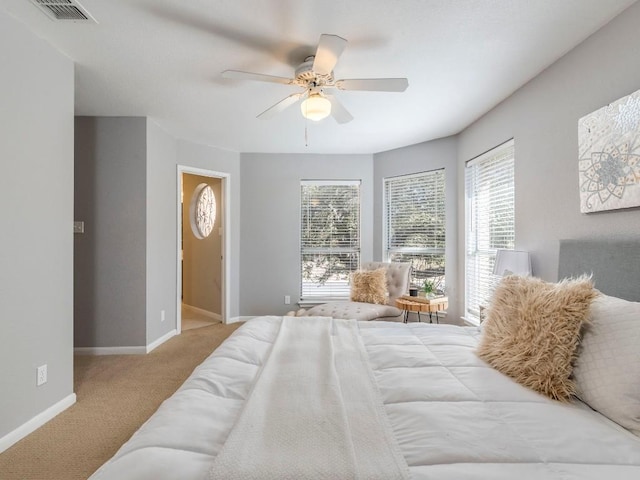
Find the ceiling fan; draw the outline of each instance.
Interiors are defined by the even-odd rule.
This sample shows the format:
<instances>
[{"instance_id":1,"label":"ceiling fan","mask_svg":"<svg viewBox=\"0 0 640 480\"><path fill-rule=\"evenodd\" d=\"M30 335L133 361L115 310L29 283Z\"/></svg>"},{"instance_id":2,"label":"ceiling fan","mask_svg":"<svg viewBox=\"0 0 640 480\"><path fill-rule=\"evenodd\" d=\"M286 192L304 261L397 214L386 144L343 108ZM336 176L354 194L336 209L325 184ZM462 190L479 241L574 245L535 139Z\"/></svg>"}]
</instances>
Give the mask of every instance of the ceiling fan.
<instances>
[{"instance_id":1,"label":"ceiling fan","mask_svg":"<svg viewBox=\"0 0 640 480\"><path fill-rule=\"evenodd\" d=\"M339 58L346 46L347 40L336 35L322 34L315 55L306 57L304 62L296 68L294 78L290 78L233 70L227 70L222 73L223 78L259 81L292 85L303 87L302 91L290 95L258 115L257 118L270 118L300 101L303 116L312 120L320 120L331 114L338 123L346 123L354 119L336 97L326 92L333 90L399 92L405 91L408 86L408 80L404 78L350 79L335 80L333 70Z\"/></svg>"}]
</instances>

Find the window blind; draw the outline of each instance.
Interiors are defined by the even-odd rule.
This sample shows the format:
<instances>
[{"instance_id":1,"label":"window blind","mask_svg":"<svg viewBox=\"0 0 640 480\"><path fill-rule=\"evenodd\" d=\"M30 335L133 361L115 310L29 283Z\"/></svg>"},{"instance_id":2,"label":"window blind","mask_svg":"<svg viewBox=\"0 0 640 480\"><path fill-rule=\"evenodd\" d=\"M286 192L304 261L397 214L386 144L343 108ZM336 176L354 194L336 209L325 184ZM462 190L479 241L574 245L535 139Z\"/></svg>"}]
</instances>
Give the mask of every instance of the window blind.
<instances>
[{"instance_id":1,"label":"window blind","mask_svg":"<svg viewBox=\"0 0 640 480\"><path fill-rule=\"evenodd\" d=\"M445 173L443 169L422 173L388 178L384 180L385 196L385 248L387 261L410 262L413 268L412 284L421 286L426 279L433 281L439 289L444 289L445 260Z\"/></svg>"},{"instance_id":2,"label":"window blind","mask_svg":"<svg viewBox=\"0 0 640 480\"><path fill-rule=\"evenodd\" d=\"M514 174L514 142L512 140L469 162L465 168L466 212L466 250L465 275L466 317L473 322L478 322L480 305L486 306L497 280L492 273L497 249L513 249L515 241Z\"/></svg>"},{"instance_id":3,"label":"window blind","mask_svg":"<svg viewBox=\"0 0 640 480\"><path fill-rule=\"evenodd\" d=\"M301 230L300 234L301 274L300 300L328 300L338 298L348 298L350 290L349 283L349 274L359 268L360 260L360 181L301 181Z\"/></svg>"}]
</instances>

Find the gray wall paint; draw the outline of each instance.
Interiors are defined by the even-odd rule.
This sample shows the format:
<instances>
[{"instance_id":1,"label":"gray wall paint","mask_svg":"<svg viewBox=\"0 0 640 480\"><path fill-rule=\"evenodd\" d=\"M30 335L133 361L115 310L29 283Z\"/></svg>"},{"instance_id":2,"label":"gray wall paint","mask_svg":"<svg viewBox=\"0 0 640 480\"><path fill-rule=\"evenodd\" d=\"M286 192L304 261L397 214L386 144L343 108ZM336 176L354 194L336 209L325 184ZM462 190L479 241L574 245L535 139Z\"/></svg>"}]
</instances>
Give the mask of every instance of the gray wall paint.
<instances>
[{"instance_id":1,"label":"gray wall paint","mask_svg":"<svg viewBox=\"0 0 640 480\"><path fill-rule=\"evenodd\" d=\"M75 236L75 319L75 347L101 347L146 346L176 328L177 285L177 163L185 165L239 175L238 155L218 149L176 140L150 120L139 117L76 117L76 219L85 221L85 234ZM231 316L237 315L237 290L231 281ZM238 264L237 251L232 244L232 263ZM161 321L162 309L165 313L165 321Z\"/></svg>"},{"instance_id":2,"label":"gray wall paint","mask_svg":"<svg viewBox=\"0 0 640 480\"><path fill-rule=\"evenodd\" d=\"M72 237L70 225L73 219L73 63L0 11L0 59L4 68L0 80L2 142L0 148L4 170L0 180L3 227L0 237L0 382L4 387L0 400L0 437L72 393ZM378 179L394 171L393 152L376 155L376 177L370 156L241 155L213 147L172 140L151 126L146 145L143 126L132 143L148 146L148 156L132 171L159 209L148 209L146 219L136 210L133 215L144 229L128 247L147 268L141 284L136 273L135 290L149 297L133 309L142 320L120 345L141 345L162 335L167 326L153 330L157 310L165 306L165 297L175 284L176 212L165 214L176 197L176 164L230 173L231 198L231 261L230 307L232 316L238 316L241 291L244 314L281 313L290 308L281 304L284 293L298 299L298 187L300 178L362 178L370 208L363 211L363 260L380 257L381 228L372 224L381 220L373 211L374 189L382 188ZM577 119L586 114L640 88L640 66L632 47L640 43L640 4L636 4L459 135L458 142L458 232L464 232L463 162L514 136L516 140L516 247L532 250L535 274L551 280L556 278L558 239L572 237L638 237L640 210L580 215L577 182ZM49 382L43 387L35 388L35 367L44 363L49 364ZM399 150L405 162L420 162L423 145ZM458 306L463 303L463 261L458 262ZM79 333L91 340L93 327L82 333L84 318L78 314ZM464 237L458 236L458 259L464 256ZM107 295L86 300L95 304L114 300ZM86 155L105 154L81 143ZM89 168L85 183L90 186L97 171ZM99 132L85 133L89 142L99 140ZM241 207L240 165L247 178L243 183ZM111 329L109 318L97 331ZM398 172L417 168L397 165ZM168 258L161 258L170 248L174 251ZM155 244L160 237L167 243L162 246ZM240 245L241 210L243 241Z\"/></svg>"},{"instance_id":3,"label":"gray wall paint","mask_svg":"<svg viewBox=\"0 0 640 480\"><path fill-rule=\"evenodd\" d=\"M515 138L515 174L516 248L531 251L534 274L548 280L557 279L559 239L594 237L640 237L640 209L581 215L579 206L577 147L577 123L579 118L611 102L640 88L640 64L635 46L640 45L640 4L635 4L518 91L459 135L458 153L459 163L459 230L464 233L464 162L511 138ZM460 235L459 258L464 258L464 236ZM463 291L463 262L460 262L459 291Z\"/></svg>"},{"instance_id":4,"label":"gray wall paint","mask_svg":"<svg viewBox=\"0 0 640 480\"><path fill-rule=\"evenodd\" d=\"M230 229L229 262L230 266L228 291L230 318L239 316L240 266L240 205L241 201L240 192L240 157L238 153L200 144L179 140L177 154L177 164L182 166L203 169L228 175L225 186L229 193L230 201L230 213L225 218L225 229ZM174 223L173 234L177 231L177 227Z\"/></svg>"},{"instance_id":5,"label":"gray wall paint","mask_svg":"<svg viewBox=\"0 0 640 480\"><path fill-rule=\"evenodd\" d=\"M85 234L75 236L75 272L74 285L75 347L146 346L146 173L146 119L131 117L76 117L75 184L75 219L85 221Z\"/></svg>"},{"instance_id":6,"label":"gray wall paint","mask_svg":"<svg viewBox=\"0 0 640 480\"><path fill-rule=\"evenodd\" d=\"M282 314L298 307L294 304L299 300L300 264L299 252L300 206L300 181L314 179L361 179L361 261L370 261L373 257L373 159L371 155L342 155L262 154L241 154L242 196L241 216L242 224L240 285L241 315ZM287 306L283 302L285 295L290 295L292 304Z\"/></svg>"},{"instance_id":7,"label":"gray wall paint","mask_svg":"<svg viewBox=\"0 0 640 480\"><path fill-rule=\"evenodd\" d=\"M455 136L380 153L374 155L374 233L373 238L374 260L383 260L383 239L384 233L383 214L384 178L445 168L445 176L446 248L445 246L446 292L449 297L449 308L447 314L451 322L459 319L460 308L459 301L460 295L457 290L458 280L458 258L457 254L458 230L457 216L458 210L458 177L457 145Z\"/></svg>"},{"instance_id":8,"label":"gray wall paint","mask_svg":"<svg viewBox=\"0 0 640 480\"><path fill-rule=\"evenodd\" d=\"M176 328L177 265L176 261L177 249L176 219L177 213L177 192L176 167L177 141L165 132L151 120L147 118L147 165L146 188L147 192L146 211L147 228L146 235L146 344L149 344ZM165 312L164 322L161 321L161 310Z\"/></svg>"},{"instance_id":9,"label":"gray wall paint","mask_svg":"<svg viewBox=\"0 0 640 480\"><path fill-rule=\"evenodd\" d=\"M182 287L183 303L216 314L221 315L221 297L222 267L221 263L222 245L222 239L220 233L222 200L220 195L221 191L221 179L188 174L183 174L183 188L184 198L182 230L183 236L183 282ZM196 188L203 183L209 185L213 190L216 200L216 219L213 230L209 236L203 239L195 237L191 223L191 205Z\"/></svg>"},{"instance_id":10,"label":"gray wall paint","mask_svg":"<svg viewBox=\"0 0 640 480\"><path fill-rule=\"evenodd\" d=\"M0 178L0 205L2 225L0 237L0 438L73 393L73 232L73 132L74 72L73 63L0 10L0 132L0 156L2 167ZM43 364L48 364L48 383L36 388L36 367Z\"/></svg>"}]
</instances>

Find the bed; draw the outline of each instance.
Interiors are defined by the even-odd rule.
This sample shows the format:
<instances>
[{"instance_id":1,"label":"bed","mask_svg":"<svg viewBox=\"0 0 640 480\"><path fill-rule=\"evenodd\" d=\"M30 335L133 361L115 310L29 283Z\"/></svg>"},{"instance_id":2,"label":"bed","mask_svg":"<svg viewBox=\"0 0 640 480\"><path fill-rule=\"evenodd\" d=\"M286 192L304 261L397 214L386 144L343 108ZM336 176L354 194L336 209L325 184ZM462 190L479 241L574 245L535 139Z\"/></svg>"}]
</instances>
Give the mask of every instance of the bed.
<instances>
[{"instance_id":1,"label":"bed","mask_svg":"<svg viewBox=\"0 0 640 480\"><path fill-rule=\"evenodd\" d=\"M555 401L516 383L484 362L474 353L482 334L477 328L416 323L360 322L319 317L285 317L265 316L248 321L219 347L103 467L92 476L91 480L168 479L312 478L511 479L640 479L640 437L577 399L566 403ZM584 265L563 261L586 246L564 243L561 247L561 275L589 272ZM615 268L615 261L594 263L607 269ZM599 246L610 253L617 246Z\"/></svg>"}]
</instances>

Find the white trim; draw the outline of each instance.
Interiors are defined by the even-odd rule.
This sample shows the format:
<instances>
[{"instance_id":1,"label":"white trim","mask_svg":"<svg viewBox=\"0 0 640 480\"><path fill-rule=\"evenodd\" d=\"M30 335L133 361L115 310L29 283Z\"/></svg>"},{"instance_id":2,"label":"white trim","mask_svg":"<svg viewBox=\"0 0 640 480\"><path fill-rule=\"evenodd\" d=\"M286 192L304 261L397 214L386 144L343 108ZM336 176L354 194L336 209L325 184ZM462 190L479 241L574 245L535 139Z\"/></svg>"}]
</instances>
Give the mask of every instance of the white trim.
<instances>
[{"instance_id":1,"label":"white trim","mask_svg":"<svg viewBox=\"0 0 640 480\"><path fill-rule=\"evenodd\" d=\"M318 186L331 186L335 185L342 186L360 186L363 180L305 180L301 180L301 185Z\"/></svg>"},{"instance_id":2,"label":"white trim","mask_svg":"<svg viewBox=\"0 0 640 480\"><path fill-rule=\"evenodd\" d=\"M298 249L299 268L298 273L299 303L313 303L315 302L326 303L326 299L317 294L313 295L304 296L304 291L302 267L302 259L304 254L357 253L358 259L356 270L360 268L362 260L362 180L300 180L298 202ZM302 226L303 211L304 207L303 202L302 193L305 186L352 186L357 187L358 207L358 248L344 247L329 248L331 247L304 248L302 244ZM339 292L326 292L321 295L333 294L337 295L336 299L345 300L349 300L348 285L347 290L342 296ZM336 284L341 282L335 281Z\"/></svg>"},{"instance_id":3,"label":"white trim","mask_svg":"<svg viewBox=\"0 0 640 480\"><path fill-rule=\"evenodd\" d=\"M151 343L146 346L146 350L145 353L149 353L156 348L167 341L171 338L177 334L177 333L176 329L173 329Z\"/></svg>"},{"instance_id":4,"label":"white trim","mask_svg":"<svg viewBox=\"0 0 640 480\"><path fill-rule=\"evenodd\" d=\"M240 322L244 322L257 317L255 316L238 316L236 317L232 317L228 319L227 324L235 323Z\"/></svg>"},{"instance_id":5,"label":"white trim","mask_svg":"<svg viewBox=\"0 0 640 480\"><path fill-rule=\"evenodd\" d=\"M434 168L430 170L426 170L407 174L402 174L394 175L387 177L383 177L383 183L400 179L409 179L417 177L421 177L427 174L445 170L445 167L437 167L439 168Z\"/></svg>"},{"instance_id":6,"label":"white trim","mask_svg":"<svg viewBox=\"0 0 640 480\"><path fill-rule=\"evenodd\" d=\"M177 329L173 329L167 333L146 346L132 346L110 347L78 347L74 348L74 354L79 355L93 355L97 356L110 355L143 355L150 352L177 334Z\"/></svg>"},{"instance_id":7,"label":"white trim","mask_svg":"<svg viewBox=\"0 0 640 480\"><path fill-rule=\"evenodd\" d=\"M347 298L340 298L342 299L324 300L309 300L305 301L301 300L297 303L300 309L301 308L305 308L305 309L314 307L315 306L335 301L349 301L349 299Z\"/></svg>"},{"instance_id":8,"label":"white trim","mask_svg":"<svg viewBox=\"0 0 640 480\"><path fill-rule=\"evenodd\" d=\"M500 144L495 146L483 153L465 162L465 167L469 167L482 162L488 159L496 156L496 151L500 149L514 147L515 143L513 138L512 138Z\"/></svg>"},{"instance_id":9,"label":"white trim","mask_svg":"<svg viewBox=\"0 0 640 480\"><path fill-rule=\"evenodd\" d=\"M383 229L382 234L382 250L381 257L383 262L390 262L391 253L405 253L423 255L442 255L445 261L444 269L446 278L446 240L442 248L422 247L396 247L393 252L390 252L388 241L389 218L387 192L388 187L394 182L404 180L410 180L416 178L426 178L431 175L438 175L441 171L443 186L443 196L445 207L443 214L446 234L446 219L448 215L446 209L446 183L447 175L445 166L433 169L407 174L401 174L382 178L382 225ZM413 283L413 272L409 281Z\"/></svg>"},{"instance_id":10,"label":"white trim","mask_svg":"<svg viewBox=\"0 0 640 480\"><path fill-rule=\"evenodd\" d=\"M176 284L177 288L176 295L176 333L181 333L182 318L181 313L182 273L181 250L182 241L181 237L183 228L182 221L181 199L182 193L182 173L191 174L221 179L221 194L223 202L222 221L223 234L222 239L222 280L221 292L222 308L221 323L233 323L230 317L230 285L231 259L230 255L231 237L231 174L182 165L177 165L176 179L177 183L177 206L176 210L177 218L177 227L176 232L177 240L176 265L177 279Z\"/></svg>"},{"instance_id":11,"label":"white trim","mask_svg":"<svg viewBox=\"0 0 640 480\"><path fill-rule=\"evenodd\" d=\"M477 259L483 257L487 259L496 255L497 249L493 247L494 243L490 238L487 246L482 242L483 249L478 243L478 232L488 227L480 220L485 218L483 214L487 209L485 203L490 202L489 197L496 194L497 189L501 198L509 189L513 189L515 198L515 140L511 139L466 162L462 172L464 184L464 233L462 245L463 249L463 314L461 318L467 322L466 316L472 318L478 316L475 311L470 311L470 307L475 310L473 302L483 302L480 293L484 288L486 295L496 277L490 273L484 276L481 269L476 268L478 263ZM505 176L506 167L504 163L509 163L511 187L488 181ZM489 192L476 197L477 183L484 185L491 184L494 188ZM513 247L516 243L515 199L514 197L513 214ZM505 235L505 221L503 217L500 221L502 229L500 235ZM472 289L469 282L470 276L476 282L476 288ZM481 169L484 169L482 176L477 171ZM473 186L474 192L470 191L470 182ZM490 163L496 161L498 166Z\"/></svg>"},{"instance_id":12,"label":"white trim","mask_svg":"<svg viewBox=\"0 0 640 480\"><path fill-rule=\"evenodd\" d=\"M28 421L12 431L0 439L0 454L22 439L43 425L68 408L76 402L76 394L72 393L50 407L35 416Z\"/></svg>"},{"instance_id":13,"label":"white trim","mask_svg":"<svg viewBox=\"0 0 640 480\"><path fill-rule=\"evenodd\" d=\"M74 348L74 354L79 355L94 355L98 356L105 355L122 355L145 354L147 353L147 347L143 346L124 346L122 347L78 347Z\"/></svg>"},{"instance_id":14,"label":"white trim","mask_svg":"<svg viewBox=\"0 0 640 480\"><path fill-rule=\"evenodd\" d=\"M222 317L220 314L203 309L190 305L182 303L182 307L192 312L212 319L218 321L222 321Z\"/></svg>"},{"instance_id":15,"label":"white trim","mask_svg":"<svg viewBox=\"0 0 640 480\"><path fill-rule=\"evenodd\" d=\"M381 221L382 225L382 236L381 249L382 249L380 258L384 263L389 261L387 254L387 244L386 233L388 226L386 211L387 211L386 186L387 182L387 178L383 176L382 181L381 191L382 199L382 206L381 213L382 217Z\"/></svg>"},{"instance_id":16,"label":"white trim","mask_svg":"<svg viewBox=\"0 0 640 480\"><path fill-rule=\"evenodd\" d=\"M469 326L480 327L480 321L472 317L470 317L464 316L460 318L463 320L465 324Z\"/></svg>"}]
</instances>

